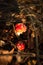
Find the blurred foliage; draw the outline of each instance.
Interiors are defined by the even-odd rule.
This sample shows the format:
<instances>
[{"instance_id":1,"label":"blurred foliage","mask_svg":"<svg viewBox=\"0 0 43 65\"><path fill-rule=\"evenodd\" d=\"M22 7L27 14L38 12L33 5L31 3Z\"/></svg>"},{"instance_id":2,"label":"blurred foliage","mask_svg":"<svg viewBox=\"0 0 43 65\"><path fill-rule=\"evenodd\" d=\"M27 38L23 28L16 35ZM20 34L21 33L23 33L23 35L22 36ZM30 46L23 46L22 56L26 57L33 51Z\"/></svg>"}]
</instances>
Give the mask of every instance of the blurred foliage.
<instances>
[{"instance_id":1,"label":"blurred foliage","mask_svg":"<svg viewBox=\"0 0 43 65\"><path fill-rule=\"evenodd\" d=\"M35 27L37 28L37 32L38 34L37 35L39 35L40 39L39 41L40 41L40 43L43 43L43 0L17 0L17 7L15 8L16 5L14 5L15 3L14 2L15 0L12 1L12 0L0 0L0 5L2 5L2 6L0 6L0 30L1 30L0 32L0 34L2 34L0 35L0 39L1 39L1 35L2 35L2 38L5 33L3 33L3 31L1 30L1 28L3 29L4 28L6 29L7 25L9 29L11 29L11 30L9 30L7 36L5 35L5 39L8 36L8 34L12 34L12 28L9 27L15 25L16 23L21 22L27 24L28 23L29 25L28 25L34 34L35 29L34 30L33 23ZM34 60L32 61L33 62L33 65L35 65L37 61ZM29 60L28 65L31 65L31 62ZM10 35L10 38L11 38L11 35ZM5 3L3 4L3 3ZM7 6L5 7L5 6ZM4 7L2 8L2 7ZM2 3L2 4L1 3ZM3 6L4 5L4 6ZM14 34L13 34L14 35ZM11 40L11 39L10 39Z\"/></svg>"}]
</instances>

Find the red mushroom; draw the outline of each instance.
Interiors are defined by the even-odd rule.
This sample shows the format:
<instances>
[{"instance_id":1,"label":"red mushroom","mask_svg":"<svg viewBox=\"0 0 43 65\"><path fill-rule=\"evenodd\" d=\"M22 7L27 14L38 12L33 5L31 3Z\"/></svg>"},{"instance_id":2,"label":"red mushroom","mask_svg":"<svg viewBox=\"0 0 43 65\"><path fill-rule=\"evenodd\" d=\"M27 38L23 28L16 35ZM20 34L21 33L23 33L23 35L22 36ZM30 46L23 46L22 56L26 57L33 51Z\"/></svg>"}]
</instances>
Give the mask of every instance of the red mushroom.
<instances>
[{"instance_id":1,"label":"red mushroom","mask_svg":"<svg viewBox=\"0 0 43 65\"><path fill-rule=\"evenodd\" d=\"M23 51L25 48L25 44L22 42L18 42L17 45L16 45L18 50Z\"/></svg>"},{"instance_id":2,"label":"red mushroom","mask_svg":"<svg viewBox=\"0 0 43 65\"><path fill-rule=\"evenodd\" d=\"M18 36L23 33L26 32L27 28L23 23L19 23L15 25L14 30L15 34Z\"/></svg>"}]
</instances>

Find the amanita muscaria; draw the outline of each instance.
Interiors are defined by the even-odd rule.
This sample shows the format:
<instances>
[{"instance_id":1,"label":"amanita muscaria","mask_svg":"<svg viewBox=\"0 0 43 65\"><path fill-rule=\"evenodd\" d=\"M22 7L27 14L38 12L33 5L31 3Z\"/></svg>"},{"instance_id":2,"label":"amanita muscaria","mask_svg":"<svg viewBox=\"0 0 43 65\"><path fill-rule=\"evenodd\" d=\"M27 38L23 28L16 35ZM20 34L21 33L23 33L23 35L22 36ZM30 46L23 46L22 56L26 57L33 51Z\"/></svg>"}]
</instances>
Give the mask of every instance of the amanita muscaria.
<instances>
[{"instance_id":1,"label":"amanita muscaria","mask_svg":"<svg viewBox=\"0 0 43 65\"><path fill-rule=\"evenodd\" d=\"M19 23L15 25L14 30L15 34L18 36L23 33L26 32L27 28L25 24L21 23Z\"/></svg>"},{"instance_id":2,"label":"amanita muscaria","mask_svg":"<svg viewBox=\"0 0 43 65\"><path fill-rule=\"evenodd\" d=\"M16 45L16 46L19 51L23 51L25 48L25 44L23 42L19 41Z\"/></svg>"}]
</instances>

